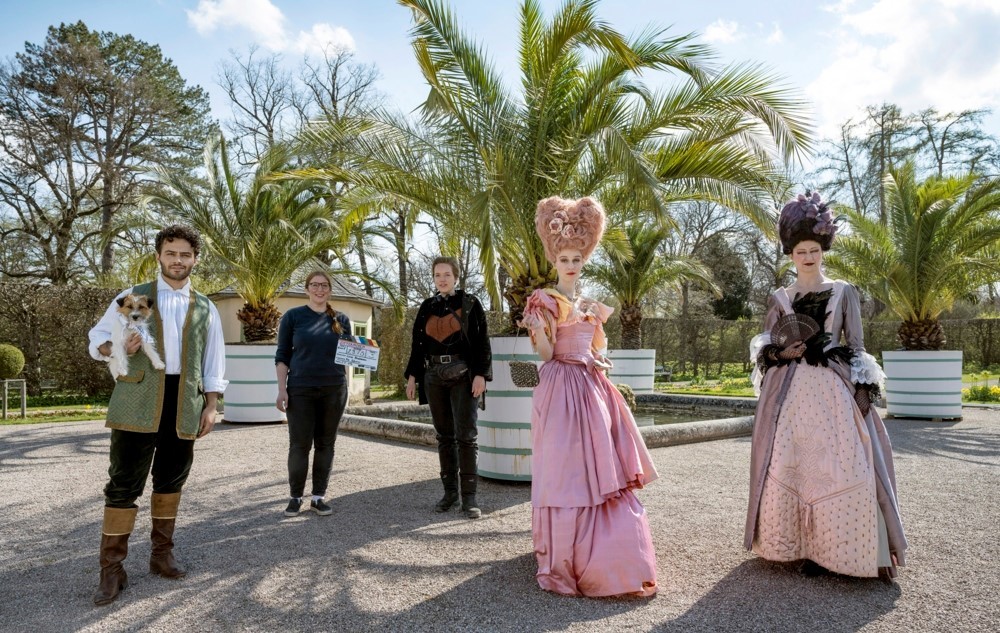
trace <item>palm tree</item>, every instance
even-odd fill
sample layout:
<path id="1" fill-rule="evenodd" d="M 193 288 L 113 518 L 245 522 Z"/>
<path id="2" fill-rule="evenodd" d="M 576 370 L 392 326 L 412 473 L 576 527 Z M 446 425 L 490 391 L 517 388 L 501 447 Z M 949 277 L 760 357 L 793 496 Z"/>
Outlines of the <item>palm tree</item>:
<path id="1" fill-rule="evenodd" d="M 319 266 L 318 257 L 339 246 L 338 233 L 327 208 L 309 189 L 309 183 L 302 181 L 273 181 L 268 178 L 274 171 L 287 166 L 288 154 L 285 148 L 277 146 L 264 156 L 246 187 L 242 188 L 231 168 L 225 139 L 219 134 L 210 138 L 204 153 L 204 165 L 207 175 L 207 185 L 185 174 L 164 170 L 157 172 L 164 191 L 150 197 L 201 232 L 207 253 L 225 265 L 235 290 L 246 302 L 237 315 L 244 326 L 244 335 L 247 343 L 274 340 L 280 315 L 273 303 L 294 275 L 306 266 Z"/>
<path id="2" fill-rule="evenodd" d="M 713 280 L 710 270 L 697 259 L 683 256 L 664 256 L 659 254 L 659 246 L 671 235 L 672 227 L 659 225 L 649 225 L 640 219 L 628 224 L 625 230 L 630 256 L 606 251 L 601 259 L 588 266 L 586 273 L 588 277 L 611 293 L 620 303 L 619 317 L 622 327 L 622 349 L 639 349 L 642 345 L 642 302 L 652 289 L 665 285 L 679 285 L 683 280 L 699 283 L 716 294 L 720 292 Z"/>
<path id="3" fill-rule="evenodd" d="M 499 298 L 498 266 L 510 281 L 505 294 L 516 321 L 530 291 L 554 278 L 532 224 L 537 200 L 556 194 L 565 196 L 600 195 L 607 208 L 646 208 L 663 218 L 674 201 L 709 198 L 764 222 L 770 210 L 761 201 L 778 156 L 787 160 L 810 144 L 803 104 L 756 67 L 713 68 L 711 51 L 687 35 L 671 37 L 653 29 L 627 39 L 596 15 L 595 0 L 567 0 L 550 21 L 543 17 L 538 0 L 524 0 L 521 6 L 519 41 L 520 72 L 519 91 L 507 88 L 483 47 L 460 31 L 456 17 L 441 0 L 398 0 L 414 14 L 413 51 L 431 92 L 423 105 L 420 135 L 384 116 L 355 137 L 357 158 L 352 165 L 322 167 L 303 176 L 345 178 L 410 202 L 475 236 L 488 292 Z M 674 71 L 684 79 L 674 88 L 654 93 L 640 81 L 640 73 Z M 340 129 L 312 129 L 313 143 L 339 142 Z M 415 170 L 408 158 L 415 148 L 422 160 Z"/>
<path id="4" fill-rule="evenodd" d="M 945 336 L 939 320 L 940 315 L 951 308 L 957 298 L 971 296 L 976 289 L 1000 279 L 1000 262 L 995 255 L 1000 241 L 1000 179 L 969 174 L 961 177 L 931 177 L 918 184 L 914 163 L 909 162 L 898 168 L 891 168 L 884 179 L 886 222 L 870 218 L 854 208 L 844 210 L 852 232 L 838 239 L 832 252 L 825 260 L 830 269 L 886 304 L 903 321 L 897 334 L 903 348 L 909 350 L 939 350 L 945 345 Z"/>

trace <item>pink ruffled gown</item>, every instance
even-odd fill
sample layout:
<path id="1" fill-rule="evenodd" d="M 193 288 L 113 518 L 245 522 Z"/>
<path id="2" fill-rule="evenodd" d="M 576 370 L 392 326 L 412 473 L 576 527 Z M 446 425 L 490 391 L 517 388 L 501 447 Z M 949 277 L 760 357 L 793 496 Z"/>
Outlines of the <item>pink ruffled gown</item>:
<path id="1" fill-rule="evenodd" d="M 525 312 L 525 323 L 542 322 L 555 329 L 554 357 L 540 368 L 540 382 L 533 393 L 532 428 L 532 533 L 538 566 L 537 579 L 541 588 L 562 594 L 596 597 L 629 594 L 649 596 L 657 592 L 654 548 L 647 517 L 633 490 L 657 479 L 657 473 L 626 402 L 608 378 L 594 366 L 594 342 L 604 347 L 603 323 L 613 310 L 599 303 L 585 300 L 573 303 L 551 291 L 538 290 L 529 299 Z"/>

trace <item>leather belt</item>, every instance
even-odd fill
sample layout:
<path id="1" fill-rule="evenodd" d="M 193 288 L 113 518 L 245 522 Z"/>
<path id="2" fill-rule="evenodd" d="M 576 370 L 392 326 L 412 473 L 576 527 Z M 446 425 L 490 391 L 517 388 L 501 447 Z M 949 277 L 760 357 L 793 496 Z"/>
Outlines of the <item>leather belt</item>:
<path id="1" fill-rule="evenodd" d="M 465 359 L 461 354 L 451 354 L 449 355 L 444 355 L 436 356 L 432 355 L 427 357 L 429 364 L 446 364 Z"/>

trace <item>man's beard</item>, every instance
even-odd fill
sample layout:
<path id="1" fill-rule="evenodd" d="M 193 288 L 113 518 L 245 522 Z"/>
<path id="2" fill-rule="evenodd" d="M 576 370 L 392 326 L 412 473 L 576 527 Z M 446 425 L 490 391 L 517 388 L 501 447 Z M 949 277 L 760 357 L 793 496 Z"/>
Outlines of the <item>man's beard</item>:
<path id="1" fill-rule="evenodd" d="M 185 267 L 182 272 L 174 272 L 167 266 L 161 262 L 160 265 L 162 275 L 166 278 L 177 281 L 182 281 L 188 278 L 194 267 Z"/>

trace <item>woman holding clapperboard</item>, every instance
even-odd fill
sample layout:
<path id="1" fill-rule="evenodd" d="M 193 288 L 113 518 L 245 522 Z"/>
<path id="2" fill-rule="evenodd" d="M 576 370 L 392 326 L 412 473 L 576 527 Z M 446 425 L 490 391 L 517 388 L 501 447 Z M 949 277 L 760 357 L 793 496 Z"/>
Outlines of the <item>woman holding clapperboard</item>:
<path id="1" fill-rule="evenodd" d="M 344 365 L 334 363 L 340 339 L 351 339 L 351 326 L 348 317 L 332 308 L 328 301 L 331 291 L 331 278 L 325 271 L 315 270 L 306 277 L 305 286 L 309 300 L 307 304 L 287 311 L 280 320 L 275 358 L 278 389 L 276 408 L 287 413 L 289 437 L 288 466 L 291 498 L 283 514 L 288 517 L 297 516 L 302 509 L 310 449 L 314 447 L 313 455 L 311 500 L 309 507 L 322 517 L 332 514 L 332 509 L 324 500 L 332 467 L 337 430 L 347 402 L 348 380 Z"/>

